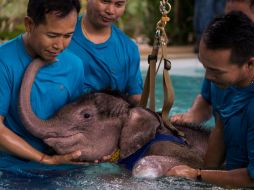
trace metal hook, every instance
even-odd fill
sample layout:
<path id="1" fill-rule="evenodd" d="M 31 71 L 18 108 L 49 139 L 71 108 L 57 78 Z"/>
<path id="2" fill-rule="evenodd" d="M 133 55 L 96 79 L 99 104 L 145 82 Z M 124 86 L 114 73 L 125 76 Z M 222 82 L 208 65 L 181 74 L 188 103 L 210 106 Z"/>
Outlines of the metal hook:
<path id="1" fill-rule="evenodd" d="M 166 70 L 170 70 L 171 68 L 171 61 L 165 58 L 164 59 L 164 67 Z"/>
<path id="2" fill-rule="evenodd" d="M 169 0 L 165 1 L 167 0 L 164 0 L 160 1 L 160 11 L 162 15 L 167 15 L 171 10 L 171 6 L 169 2 L 167 1 Z"/>

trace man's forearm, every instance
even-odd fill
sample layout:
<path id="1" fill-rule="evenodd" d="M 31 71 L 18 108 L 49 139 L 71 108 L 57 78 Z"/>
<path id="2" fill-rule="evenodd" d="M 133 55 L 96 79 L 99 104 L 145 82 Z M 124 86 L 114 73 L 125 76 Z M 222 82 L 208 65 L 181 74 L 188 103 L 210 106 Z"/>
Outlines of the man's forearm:
<path id="1" fill-rule="evenodd" d="M 137 105 L 138 105 L 141 99 L 141 94 L 137 94 L 133 95 L 130 95 L 128 98 L 128 100 L 131 104 L 136 106 Z"/>
<path id="2" fill-rule="evenodd" d="M 206 167 L 215 167 L 215 168 L 219 167 L 223 164 L 225 156 L 225 149 L 223 131 L 223 126 L 222 122 L 218 116 L 216 120 L 216 125 L 214 129 L 212 131 L 209 138 L 208 145 L 207 154 L 206 152 L 204 163 Z"/>
<path id="3" fill-rule="evenodd" d="M 194 120 L 198 123 L 201 123 L 210 119 L 212 115 L 212 109 L 210 104 L 205 100 L 201 94 L 199 94 L 194 101 L 191 108 L 187 111 L 191 114 L 193 114 L 193 117 L 196 119 Z"/>
<path id="4" fill-rule="evenodd" d="M 246 168 L 240 168 L 242 169 L 238 169 L 227 171 L 217 170 L 201 170 L 201 176 L 203 181 L 221 186 L 229 188 L 229 187 L 233 188 L 240 187 L 254 187 L 254 182 L 249 176 L 248 172 Z"/>
<path id="5" fill-rule="evenodd" d="M 3 117 L 0 117 L 1 118 L 0 125 L 0 145 L 1 149 L 12 154 L 22 158 L 38 162 L 42 158 L 43 154 L 35 149 L 24 140 L 17 135 L 9 129 L 3 124 Z"/>

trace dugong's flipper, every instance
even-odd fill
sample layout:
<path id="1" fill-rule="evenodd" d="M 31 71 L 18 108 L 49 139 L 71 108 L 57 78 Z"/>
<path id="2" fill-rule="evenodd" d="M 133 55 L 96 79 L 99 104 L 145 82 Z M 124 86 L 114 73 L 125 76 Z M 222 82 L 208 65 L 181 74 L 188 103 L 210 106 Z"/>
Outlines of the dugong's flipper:
<path id="1" fill-rule="evenodd" d="M 168 170 L 173 167 L 180 164 L 180 162 L 175 158 L 164 156 L 146 156 L 138 161 L 135 165 L 132 171 L 132 175 L 135 177 L 140 178 L 157 178 L 165 175 Z"/>

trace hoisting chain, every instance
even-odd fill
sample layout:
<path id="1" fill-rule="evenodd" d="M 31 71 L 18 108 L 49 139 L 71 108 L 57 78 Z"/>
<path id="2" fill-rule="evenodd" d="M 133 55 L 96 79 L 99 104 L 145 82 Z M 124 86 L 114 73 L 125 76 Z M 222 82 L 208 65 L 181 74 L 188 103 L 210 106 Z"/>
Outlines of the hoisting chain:
<path id="1" fill-rule="evenodd" d="M 168 16 L 171 10 L 171 6 L 168 0 L 160 0 L 160 11 L 162 15 L 161 19 L 157 22 L 152 52 L 148 57 L 148 62 L 149 66 L 145 82 L 140 104 L 142 107 L 146 108 L 148 100 L 149 98 L 149 109 L 155 112 L 155 79 L 161 63 L 164 59 L 163 80 L 164 101 L 161 115 L 164 123 L 166 127 L 172 131 L 176 135 L 184 138 L 184 134 L 173 126 L 168 118 L 169 112 L 173 104 L 174 100 L 174 92 L 171 81 L 169 75 L 169 71 L 171 68 L 171 61 L 165 58 L 165 49 L 168 42 L 168 38 L 165 30 L 166 24 L 171 20 Z M 156 70 L 156 66 L 159 50 L 161 47 L 161 57 L 157 68 Z"/>

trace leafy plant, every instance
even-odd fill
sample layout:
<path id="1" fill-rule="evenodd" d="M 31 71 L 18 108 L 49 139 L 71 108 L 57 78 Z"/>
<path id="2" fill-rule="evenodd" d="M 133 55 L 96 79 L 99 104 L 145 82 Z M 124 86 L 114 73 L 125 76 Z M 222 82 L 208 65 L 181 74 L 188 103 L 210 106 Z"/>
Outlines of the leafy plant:
<path id="1" fill-rule="evenodd" d="M 3 40 L 9 39 L 14 37 L 18 35 L 23 32 L 24 32 L 23 19 L 26 13 L 26 8 L 28 1 L 29 0 L 0 0 L 0 39 Z"/>
<path id="2" fill-rule="evenodd" d="M 169 3 L 171 4 L 172 8 L 171 12 L 170 12 L 169 16 L 171 20 L 168 23 L 165 30 L 169 39 L 169 43 L 171 44 L 180 45 L 190 43 L 192 43 L 193 29 L 192 21 L 193 13 L 193 4 L 194 4 L 193 0 L 170 0 Z M 160 20 L 161 16 L 161 14 L 159 10 L 160 1 L 158 0 L 157 1 L 151 0 L 146 0 L 147 2 L 147 10 L 149 14 L 144 18 L 144 23 L 146 23 L 145 29 L 144 31 L 150 40 L 150 44 L 152 44 L 155 33 L 156 23 Z"/>
<path id="3" fill-rule="evenodd" d="M 160 9 L 159 11 L 160 0 L 127 0 L 127 6 L 126 11 L 123 17 L 119 20 L 118 25 L 121 29 L 134 39 L 139 40 L 139 42 L 148 42 L 152 45 L 155 33 L 156 25 L 159 20 L 160 20 L 161 16 Z M 167 35 L 169 38 L 169 43 L 174 45 L 187 44 L 193 42 L 193 24 L 192 26 L 193 8 L 194 0 L 168 0 L 172 7 L 172 10 L 169 15 L 171 21 L 167 23 L 166 30 Z M 23 32 L 24 32 L 23 19 L 26 14 L 26 9 L 28 0 L 0 0 L 0 39 L 9 39 Z M 87 0 L 80 0 L 83 8 L 80 14 L 83 14 L 85 5 L 86 7 Z"/>

